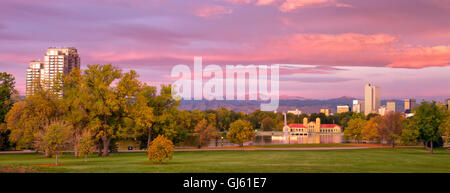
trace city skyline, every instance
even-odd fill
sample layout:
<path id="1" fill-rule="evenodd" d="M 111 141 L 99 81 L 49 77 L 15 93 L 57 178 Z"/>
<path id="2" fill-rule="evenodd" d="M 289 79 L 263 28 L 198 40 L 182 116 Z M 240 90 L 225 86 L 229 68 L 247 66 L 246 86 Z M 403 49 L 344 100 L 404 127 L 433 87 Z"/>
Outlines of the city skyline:
<path id="1" fill-rule="evenodd" d="M 401 99 L 410 98 L 442 101 L 450 97 L 450 65 L 450 19 L 448 1 L 400 0 L 395 3 L 386 0 L 376 1 L 334 0 L 313 1 L 295 0 L 237 0 L 149 1 L 66 1 L 40 0 L 31 2 L 5 0 L 0 8 L 0 70 L 14 75 L 20 95 L 25 95 L 25 71 L 30 61 L 41 58 L 47 47 L 76 47 L 83 58 L 81 69 L 86 69 L 87 64 L 114 64 L 125 70 L 134 69 L 141 75 L 141 80 L 154 85 L 173 83 L 169 76 L 171 67 L 180 64 L 192 65 L 194 56 L 202 56 L 205 64 L 231 65 L 240 64 L 286 64 L 280 68 L 280 95 L 319 99 L 326 99 L 347 96 L 363 99 L 364 95 L 359 88 L 369 82 L 384 88 L 381 99 Z"/>

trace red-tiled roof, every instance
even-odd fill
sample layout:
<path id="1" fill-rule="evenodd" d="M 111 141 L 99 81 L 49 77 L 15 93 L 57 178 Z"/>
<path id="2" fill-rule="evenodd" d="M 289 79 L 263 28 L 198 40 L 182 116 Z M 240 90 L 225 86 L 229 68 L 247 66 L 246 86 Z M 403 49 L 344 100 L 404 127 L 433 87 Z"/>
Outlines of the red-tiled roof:
<path id="1" fill-rule="evenodd" d="M 341 127 L 339 125 L 335 124 L 321 124 L 321 128 L 333 128 L 337 126 L 337 127 Z"/>
<path id="2" fill-rule="evenodd" d="M 302 124 L 297 124 L 293 123 L 295 124 L 290 124 L 287 126 L 294 128 L 307 128 Z"/>
<path id="3" fill-rule="evenodd" d="M 336 124 L 321 124 L 320 127 L 323 128 L 332 128 L 336 127 L 336 126 L 340 128 L 340 126 Z M 294 124 L 290 124 L 287 126 L 294 128 L 307 128 L 302 124 L 292 123 Z"/>

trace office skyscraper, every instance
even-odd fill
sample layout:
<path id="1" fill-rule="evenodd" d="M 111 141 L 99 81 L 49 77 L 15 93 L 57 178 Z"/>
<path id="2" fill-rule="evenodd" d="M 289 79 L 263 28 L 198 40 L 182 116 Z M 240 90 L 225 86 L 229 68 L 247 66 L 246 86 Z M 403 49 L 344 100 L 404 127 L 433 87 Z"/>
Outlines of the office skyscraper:
<path id="1" fill-rule="evenodd" d="M 76 48 L 72 47 L 66 48 L 48 48 L 46 55 L 44 57 L 44 61 L 34 61 L 30 62 L 30 66 L 27 70 L 27 88 L 26 95 L 29 96 L 33 94 L 35 90 L 36 84 L 40 84 L 44 89 L 50 89 L 54 87 L 55 81 L 59 72 L 62 75 L 69 75 L 72 70 L 76 68 L 80 69 L 80 58 Z M 58 95 L 62 97 L 63 92 L 59 92 Z"/>
<path id="2" fill-rule="evenodd" d="M 407 111 L 411 112 L 415 107 L 416 105 L 416 100 L 414 99 L 404 99 L 404 109 L 405 113 Z"/>
<path id="3" fill-rule="evenodd" d="M 377 113 L 378 109 L 380 106 L 381 101 L 380 98 L 380 87 L 369 84 L 366 84 L 365 86 L 365 90 L 364 111 L 365 115 L 367 115 L 371 113 Z"/>

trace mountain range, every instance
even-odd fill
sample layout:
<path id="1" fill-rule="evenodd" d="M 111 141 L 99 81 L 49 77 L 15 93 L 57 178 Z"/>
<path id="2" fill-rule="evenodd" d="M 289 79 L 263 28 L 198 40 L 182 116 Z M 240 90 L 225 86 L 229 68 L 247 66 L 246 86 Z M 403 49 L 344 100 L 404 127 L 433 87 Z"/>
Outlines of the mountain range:
<path id="1" fill-rule="evenodd" d="M 337 98 L 323 100 L 302 98 L 303 97 L 294 97 L 280 96 L 278 112 L 286 112 L 292 110 L 298 109 L 304 113 L 319 113 L 321 108 L 329 108 L 332 113 L 336 113 L 336 107 L 339 105 L 348 105 L 352 108 L 353 101 L 357 98 L 345 96 Z M 212 101 L 204 100 L 182 100 L 179 109 L 184 110 L 198 110 L 202 111 L 207 110 L 213 110 L 219 108 L 224 108 L 235 111 L 240 112 L 250 113 L 256 110 L 260 109 L 260 104 L 263 103 L 267 103 L 267 102 L 251 100 L 210 100 Z M 398 112 L 403 111 L 404 104 L 402 100 L 392 100 L 396 102 L 396 111 Z M 387 100 L 382 100 L 380 105 L 386 105 Z"/>

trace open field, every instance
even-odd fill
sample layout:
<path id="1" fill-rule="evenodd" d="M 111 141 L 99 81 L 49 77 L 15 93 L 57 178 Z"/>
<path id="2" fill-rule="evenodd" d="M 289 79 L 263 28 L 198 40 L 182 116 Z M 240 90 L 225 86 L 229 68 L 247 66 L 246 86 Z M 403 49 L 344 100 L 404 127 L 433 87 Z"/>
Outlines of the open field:
<path id="1" fill-rule="evenodd" d="M 406 172 L 450 172 L 450 151 L 443 149 L 436 150 L 435 154 L 430 155 L 427 150 L 420 148 L 401 148 L 397 149 L 385 148 L 373 148 L 371 149 L 329 150 L 311 151 L 307 150 L 299 151 L 258 150 L 252 151 L 206 151 L 184 152 L 175 152 L 173 160 L 170 160 L 162 165 L 155 164 L 147 160 L 146 153 L 141 152 L 127 153 L 114 153 L 109 157 L 100 158 L 93 155 L 89 157 L 89 161 L 85 162 L 81 159 L 75 159 L 72 154 L 64 154 L 60 159 L 62 166 L 53 166 L 55 158 L 46 158 L 42 155 L 33 153 L 23 154 L 0 154 L 0 172 L 161 172 L 166 173 L 191 172 L 195 173 L 210 172 L 272 172 L 276 173 L 293 172 Z"/>

